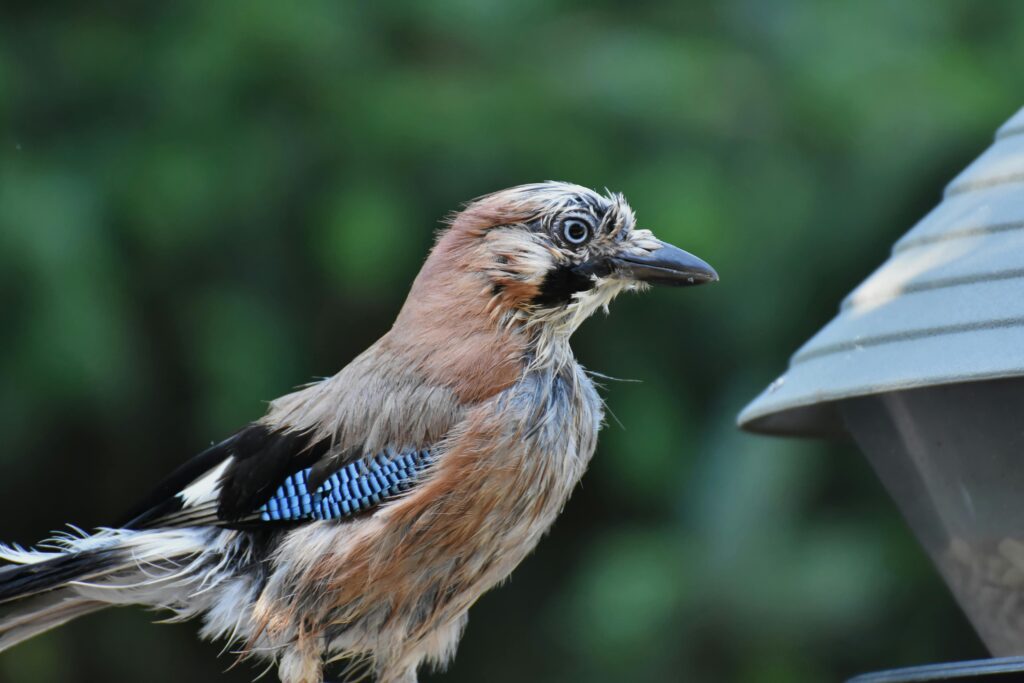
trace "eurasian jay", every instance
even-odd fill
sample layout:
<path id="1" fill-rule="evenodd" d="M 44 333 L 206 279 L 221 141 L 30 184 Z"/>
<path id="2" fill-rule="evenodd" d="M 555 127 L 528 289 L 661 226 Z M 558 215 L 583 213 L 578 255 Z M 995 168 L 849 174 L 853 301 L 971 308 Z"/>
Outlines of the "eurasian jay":
<path id="1" fill-rule="evenodd" d="M 122 524 L 87 534 L 74 531 L 30 549 L 0 545 L 0 633 L 0 651 L 82 615 L 114 605 L 143 605 L 172 611 L 176 619 L 201 617 L 203 637 L 227 639 L 240 655 L 276 662 L 282 683 L 320 683 L 326 663 L 343 659 L 375 674 L 379 683 L 415 683 L 421 663 L 441 667 L 452 658 L 472 603 L 511 573 L 549 529 L 589 464 L 603 417 L 603 402 L 569 346 L 570 336 L 584 320 L 623 291 L 643 289 L 647 284 L 692 285 L 718 280 L 715 271 L 702 260 L 636 227 L 634 214 L 622 196 L 556 181 L 509 188 L 469 203 L 439 235 L 392 328 L 340 372 L 273 401 L 264 416 L 178 467 Z"/>

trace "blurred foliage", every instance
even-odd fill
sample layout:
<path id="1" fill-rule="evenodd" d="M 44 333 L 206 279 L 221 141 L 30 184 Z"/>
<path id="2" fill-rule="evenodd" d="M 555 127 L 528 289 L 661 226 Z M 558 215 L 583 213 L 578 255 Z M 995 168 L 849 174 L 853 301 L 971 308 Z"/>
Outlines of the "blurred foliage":
<path id="1" fill-rule="evenodd" d="M 723 282 L 696 291 L 657 291 L 617 302 L 610 318 L 591 321 L 576 336 L 577 355 L 590 368 L 643 383 L 606 383 L 611 419 L 590 472 L 551 535 L 505 586 L 480 600 L 453 668 L 437 681 L 834 681 L 861 671 L 985 654 L 867 466 L 850 446 L 749 437 L 735 432 L 734 415 L 779 372 L 792 351 L 832 316 L 841 297 L 887 256 L 888 246 L 937 200 L 942 185 L 989 143 L 995 127 L 1021 106 L 1024 4 L 1018 2 L 745 0 L 692 3 L 456 0 L 420 3 L 254 2 L 114 3 L 6 3 L 0 14 L 0 501 L 4 540 L 30 543 L 69 520 L 86 527 L 110 522 L 175 464 L 262 412 L 263 402 L 313 377 L 331 374 L 387 329 L 442 217 L 464 200 L 506 186 L 553 177 L 625 192 L 645 225 L 711 261 Z M 147 626 L 150 613 L 122 609 L 87 618 L 0 656 L 1 681 L 247 681 L 257 672 L 245 665 L 221 675 L 232 659 L 195 639 L 193 625 Z"/>

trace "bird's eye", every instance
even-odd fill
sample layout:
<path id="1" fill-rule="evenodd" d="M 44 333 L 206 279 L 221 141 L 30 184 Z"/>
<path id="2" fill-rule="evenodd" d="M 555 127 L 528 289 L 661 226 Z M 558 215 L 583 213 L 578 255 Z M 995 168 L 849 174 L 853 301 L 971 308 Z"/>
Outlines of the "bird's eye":
<path id="1" fill-rule="evenodd" d="M 582 244 L 590 237 L 590 226 L 584 221 L 577 219 L 568 219 L 563 223 L 562 228 L 563 235 L 567 242 L 576 245 Z"/>

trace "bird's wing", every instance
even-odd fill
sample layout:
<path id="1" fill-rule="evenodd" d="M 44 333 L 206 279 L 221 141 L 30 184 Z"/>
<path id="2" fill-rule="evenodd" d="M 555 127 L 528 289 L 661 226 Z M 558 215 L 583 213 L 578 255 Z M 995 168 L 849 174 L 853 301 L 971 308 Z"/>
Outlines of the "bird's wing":
<path id="1" fill-rule="evenodd" d="M 143 528 L 205 525 L 231 527 L 345 518 L 368 510 L 411 487 L 432 462 L 431 450 L 387 450 L 368 456 L 355 452 L 332 452 L 329 438 L 317 440 L 307 432 L 277 430 L 255 422 L 196 456 L 173 473 L 130 516 L 124 528 Z"/>

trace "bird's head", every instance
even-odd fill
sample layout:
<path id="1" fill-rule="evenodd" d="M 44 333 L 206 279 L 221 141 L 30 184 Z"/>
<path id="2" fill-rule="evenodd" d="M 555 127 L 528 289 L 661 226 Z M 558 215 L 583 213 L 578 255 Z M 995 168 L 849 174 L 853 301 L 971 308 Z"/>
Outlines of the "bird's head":
<path id="1" fill-rule="evenodd" d="M 609 193 L 602 195 L 584 187 L 563 182 L 547 182 L 520 186 L 490 194 L 471 203 L 452 218 L 451 238 L 465 249 L 468 257 L 461 262 L 484 286 L 489 314 L 504 320 L 544 327 L 568 335 L 599 308 L 604 308 L 619 293 L 656 284 L 690 286 L 718 280 L 715 270 L 701 259 L 656 238 L 650 230 L 638 228 L 633 212 L 621 194 Z"/>
<path id="2" fill-rule="evenodd" d="M 481 197 L 454 214 L 423 265 L 390 332 L 379 342 L 391 357 L 399 357 L 435 383 L 456 387 L 461 400 L 476 401 L 493 394 L 516 379 L 525 358 L 536 364 L 561 364 L 571 358 L 568 337 L 584 320 L 623 291 L 640 289 L 652 284 L 687 286 L 718 280 L 715 271 L 704 261 L 656 238 L 650 230 L 638 228 L 633 211 L 620 194 L 600 194 L 581 186 L 559 182 L 547 182 L 519 186 Z"/>

